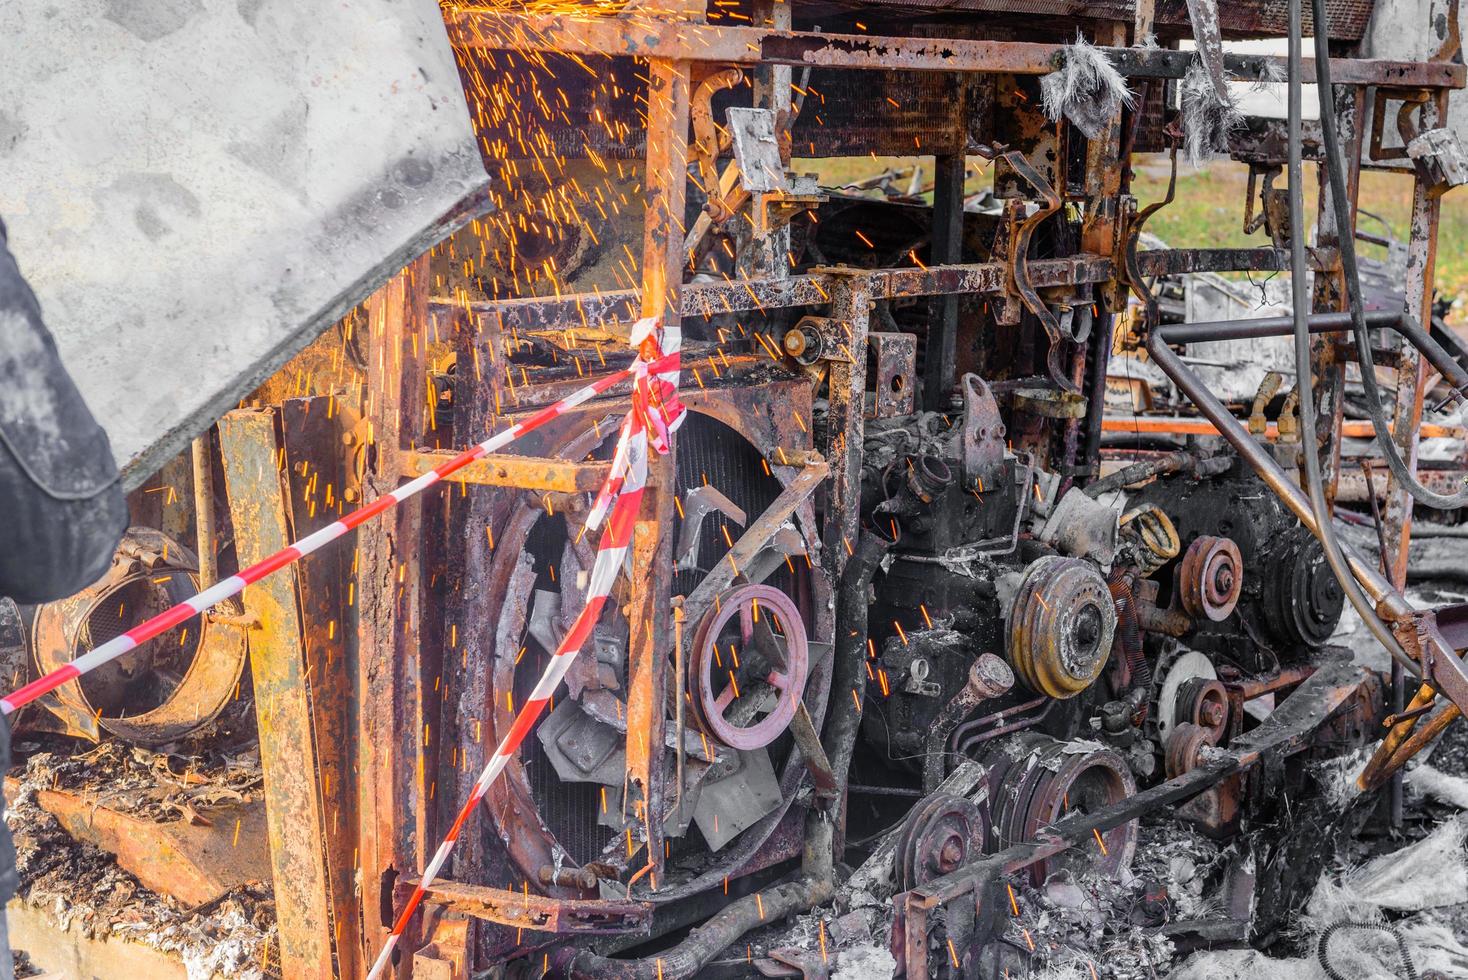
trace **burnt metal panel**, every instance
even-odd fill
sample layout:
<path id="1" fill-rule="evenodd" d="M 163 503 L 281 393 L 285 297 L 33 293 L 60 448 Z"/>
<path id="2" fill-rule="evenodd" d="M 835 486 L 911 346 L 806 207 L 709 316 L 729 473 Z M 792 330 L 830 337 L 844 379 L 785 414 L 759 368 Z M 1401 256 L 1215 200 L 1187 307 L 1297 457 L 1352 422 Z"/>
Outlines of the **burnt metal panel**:
<path id="1" fill-rule="evenodd" d="M 1258 37 L 1282 37 L 1288 34 L 1289 0 L 1226 0 L 1218 5 L 1220 25 L 1224 37 L 1230 39 Z M 1359 41 L 1363 36 L 1376 0 L 1326 0 L 1326 11 L 1331 41 Z M 1187 0 L 1157 0 L 1155 22 L 1160 33 L 1191 35 Z M 1302 8 L 1302 27 L 1306 36 L 1313 36 L 1314 28 L 1312 9 L 1307 2 Z"/>

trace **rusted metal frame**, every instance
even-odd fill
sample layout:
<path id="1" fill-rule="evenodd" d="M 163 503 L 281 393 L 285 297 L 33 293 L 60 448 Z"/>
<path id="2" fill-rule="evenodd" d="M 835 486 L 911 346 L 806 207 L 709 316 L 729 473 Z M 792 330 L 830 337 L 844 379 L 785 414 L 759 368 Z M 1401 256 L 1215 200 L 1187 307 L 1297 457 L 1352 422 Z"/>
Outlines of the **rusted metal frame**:
<path id="1" fill-rule="evenodd" d="M 893 898 L 896 913 L 892 933 L 892 949 L 908 978 L 928 977 L 926 931 L 932 910 L 970 895 L 980 904 L 999 900 L 994 892 L 1004 877 L 1074 846 L 1086 846 L 1096 833 L 1104 833 L 1159 808 L 1190 799 L 1229 776 L 1249 768 L 1267 757 L 1286 757 L 1307 748 L 1316 731 L 1366 683 L 1365 668 L 1341 661 L 1320 667 L 1282 703 L 1271 718 L 1241 738 L 1234 748 L 1210 751 L 1199 767 L 1096 812 L 1071 816 L 1040 830 L 1035 840 L 1017 844 Z"/>
<path id="2" fill-rule="evenodd" d="M 352 910 L 335 908 L 326 859 L 327 820 L 312 706 L 314 665 L 309 663 L 297 593 L 299 572 L 293 565 L 244 590 L 245 610 L 260 621 L 252 637 L 250 658 L 267 808 L 273 883 L 282 966 L 287 976 L 331 978 L 333 974 L 333 914 Z M 293 539 L 287 516 L 286 492 L 279 466 L 280 436 L 277 409 L 240 409 L 226 414 L 218 425 L 240 564 L 252 564 L 286 547 Z"/>
<path id="3" fill-rule="evenodd" d="M 354 977 L 359 971 L 360 922 L 355 909 L 357 784 L 352 747 L 352 680 L 349 670 L 346 594 L 351 575 L 352 556 L 344 548 L 326 548 L 305 557 L 295 566 L 311 698 L 316 757 L 324 803 L 326 861 L 339 977 Z M 355 414 L 343 414 L 342 404 L 333 396 L 287 399 L 280 407 L 281 438 L 284 454 L 288 514 L 292 540 L 299 540 L 341 518 L 351 491 L 358 491 L 342 437 L 354 428 Z"/>
<path id="4" fill-rule="evenodd" d="M 1407 315 L 1424 325 L 1430 323 L 1441 202 L 1421 175 L 1414 174 L 1413 206 L 1408 245 L 1406 295 Z M 1402 360 L 1397 370 L 1396 402 L 1393 418 L 1393 438 L 1410 470 L 1415 474 L 1419 433 L 1429 364 L 1413 347 L 1403 342 Z M 1413 508 L 1413 497 L 1392 478 L 1386 500 L 1386 523 L 1389 552 L 1387 566 L 1390 579 L 1399 589 L 1405 585 Z M 1420 130 L 1435 128 L 1446 114 L 1446 93 L 1425 102 L 1421 106 Z"/>
<path id="5" fill-rule="evenodd" d="M 676 438 L 666 454 L 649 459 L 647 489 L 631 545 L 632 567 L 638 571 L 631 579 L 628 600 L 627 793 L 641 808 L 649 866 L 655 885 L 663 870 L 664 750 L 666 719 L 665 668 L 671 659 L 672 623 L 668 598 L 672 592 Z M 691 62 L 656 59 L 649 62 L 645 220 L 641 288 L 641 316 L 661 319 L 668 328 L 679 328 L 681 317 L 681 293 L 690 106 Z"/>
<path id="6" fill-rule="evenodd" d="M 925 346 L 925 375 L 923 381 L 923 407 L 930 411 L 945 411 L 956 379 L 955 361 L 958 326 L 958 294 L 944 293 L 929 300 Z M 960 263 L 964 215 L 964 191 L 966 160 L 963 152 L 941 154 L 935 157 L 935 179 L 933 205 L 933 220 L 929 261 L 930 266 Z M 963 118 L 963 128 L 967 128 L 967 119 Z"/>
<path id="7" fill-rule="evenodd" d="M 616 935 L 648 931 L 652 925 L 653 907 L 650 902 L 610 899 L 579 899 L 551 898 L 534 894 L 440 880 L 431 885 L 426 894 L 427 900 L 471 917 L 513 928 L 542 932 L 585 935 Z"/>
<path id="8" fill-rule="evenodd" d="M 1248 271 L 1280 271 L 1288 267 L 1288 254 L 1270 247 L 1249 247 L 1245 248 L 1195 249 L 1161 249 L 1139 250 L 1136 255 L 1137 269 L 1144 276 L 1149 277 L 1207 272 Z"/>
<path id="9" fill-rule="evenodd" d="M 994 262 L 876 270 L 841 269 L 785 278 L 682 285 L 679 307 L 682 318 L 829 304 L 838 276 L 867 277 L 876 298 L 1002 291 L 1008 275 L 1007 263 Z M 636 318 L 641 308 L 640 290 L 622 290 L 591 294 L 574 294 L 469 304 L 469 316 L 502 331 L 564 330 L 568 327 L 625 334 L 627 322 Z M 1115 274 L 1111 261 L 1084 254 L 1060 259 L 1035 260 L 1030 263 L 1030 280 L 1039 287 L 1106 281 Z M 441 322 L 464 307 L 447 299 L 433 300 L 434 316 Z"/>
<path id="10" fill-rule="evenodd" d="M 453 482 L 548 492 L 573 493 L 599 490 L 610 470 L 610 463 L 596 462 L 576 462 L 550 458 L 496 454 L 486 454 L 454 474 Z M 457 454 L 451 451 L 408 451 L 405 473 L 416 476 L 429 471 Z"/>
<path id="11" fill-rule="evenodd" d="M 681 23 L 666 19 L 520 14 L 460 9 L 444 13 L 452 44 L 464 49 L 503 49 L 743 64 L 763 63 L 850 69 L 1046 74 L 1057 68 L 1063 44 L 943 38 L 891 37 L 768 30 L 763 28 Z M 1331 61 L 1334 81 L 1339 84 L 1377 84 L 1419 88 L 1462 87 L 1465 76 L 1463 65 L 1344 58 Z M 1191 51 L 1104 47 L 1100 48 L 1124 76 L 1181 79 L 1195 56 Z M 1235 77 L 1265 77 L 1265 71 L 1285 67 L 1284 57 L 1229 54 L 1224 57 L 1224 68 Z M 1306 59 L 1305 71 L 1313 72 L 1313 59 Z"/>
<path id="12" fill-rule="evenodd" d="M 424 662 L 421 549 L 423 541 L 423 503 L 416 497 L 359 529 L 354 597 L 357 614 L 357 660 L 355 706 L 358 792 L 358 834 L 364 961 L 371 961 L 385 940 L 394 918 L 399 878 L 425 866 L 437 839 L 424 781 L 436 768 L 436 753 L 429 759 L 424 737 L 438 734 L 424 710 L 425 688 L 432 692 L 436 677 L 423 677 Z M 429 263 L 426 255 L 412 263 L 368 299 L 369 345 L 365 422 L 370 439 L 361 493 L 366 504 L 398 487 L 401 477 L 398 456 L 426 431 L 427 396 L 426 351 Z M 410 925 L 402 947 L 409 950 L 417 946 L 416 925 Z M 406 976 L 406 956 L 397 965 L 397 976 Z"/>
<path id="13" fill-rule="evenodd" d="M 849 351 L 862 355 L 830 362 L 827 374 L 828 402 L 827 445 L 823 448 L 832 478 L 826 511 L 821 558 L 830 581 L 839 581 L 846 561 L 856 547 L 860 518 L 861 469 L 864 438 L 864 409 L 866 385 L 866 347 L 873 293 L 868 279 L 857 274 L 839 280 L 832 286 L 831 318 L 843 326 Z"/>
<path id="14" fill-rule="evenodd" d="M 1336 130 L 1341 134 L 1345 182 L 1352 227 L 1344 230 L 1337 228 L 1327 166 L 1319 165 L 1316 247 L 1309 252 L 1314 260 L 1328 260 L 1324 268 L 1317 268 L 1313 277 L 1312 311 L 1317 312 L 1339 312 L 1348 310 L 1348 298 L 1339 248 L 1342 234 L 1354 235 L 1357 216 L 1361 151 L 1365 118 L 1364 88 L 1352 88 L 1336 95 Z M 1333 334 L 1323 334 L 1312 339 L 1312 373 L 1317 391 L 1318 431 L 1326 435 L 1325 457 L 1322 467 L 1326 500 L 1334 500 L 1340 475 L 1341 427 L 1344 417 L 1345 360 L 1340 349 L 1341 338 Z"/>

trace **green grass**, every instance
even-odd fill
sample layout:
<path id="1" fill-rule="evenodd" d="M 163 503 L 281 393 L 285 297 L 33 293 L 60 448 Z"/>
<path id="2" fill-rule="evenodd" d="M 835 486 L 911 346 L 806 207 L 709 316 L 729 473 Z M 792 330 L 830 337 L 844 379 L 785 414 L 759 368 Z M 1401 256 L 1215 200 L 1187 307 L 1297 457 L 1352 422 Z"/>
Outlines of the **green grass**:
<path id="1" fill-rule="evenodd" d="M 1268 237 L 1261 231 L 1247 237 L 1242 230 L 1247 177 L 1247 165 L 1222 159 L 1199 171 L 1180 161 L 1175 201 L 1148 220 L 1147 230 L 1176 248 L 1266 245 Z M 1437 288 L 1440 296 L 1454 300 L 1459 307 L 1468 305 L 1468 190 L 1450 192 L 1443 198 L 1437 257 Z M 1408 175 L 1363 171 L 1359 207 L 1388 221 L 1396 238 L 1406 240 L 1410 222 L 1412 182 Z M 869 157 L 795 161 L 795 170 L 818 173 L 827 187 L 870 176 L 892 166 L 910 166 L 915 158 L 922 163 L 927 182 L 931 180 L 932 158 Z M 1162 199 L 1166 192 L 1168 169 L 1166 156 L 1138 157 L 1132 190 L 1142 207 Z M 1306 212 L 1313 216 L 1317 197 L 1313 168 L 1307 167 Z M 978 191 L 992 179 L 987 165 L 967 180 L 969 192 Z M 1381 234 L 1381 223 L 1363 218 L 1359 225 L 1363 231 Z M 1378 247 L 1361 243 L 1361 255 L 1381 258 L 1383 250 Z M 975 165 L 985 162 L 977 158 L 970 158 Z M 896 182 L 905 189 L 905 179 Z"/>

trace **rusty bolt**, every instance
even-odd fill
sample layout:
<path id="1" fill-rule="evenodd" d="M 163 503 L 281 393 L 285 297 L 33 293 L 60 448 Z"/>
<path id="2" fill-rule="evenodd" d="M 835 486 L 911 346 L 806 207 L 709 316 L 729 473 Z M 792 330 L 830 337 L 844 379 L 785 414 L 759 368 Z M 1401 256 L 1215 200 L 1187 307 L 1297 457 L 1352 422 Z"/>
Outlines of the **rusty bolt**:
<path id="1" fill-rule="evenodd" d="M 355 502 L 359 496 L 358 491 L 354 488 L 348 487 L 343 489 L 343 499 L 349 503 Z"/>
<path id="2" fill-rule="evenodd" d="M 955 837 L 949 837 L 941 847 L 939 857 L 940 867 L 944 869 L 956 868 L 964 856 L 962 843 Z"/>
<path id="3" fill-rule="evenodd" d="M 349 431 L 343 433 L 342 438 L 343 445 L 348 446 L 352 446 L 355 441 L 355 437 L 353 433 Z"/>
<path id="4" fill-rule="evenodd" d="M 1211 700 L 1206 702 L 1201 706 L 1200 713 L 1201 720 L 1210 727 L 1222 724 L 1225 718 L 1225 709 L 1223 704 Z"/>

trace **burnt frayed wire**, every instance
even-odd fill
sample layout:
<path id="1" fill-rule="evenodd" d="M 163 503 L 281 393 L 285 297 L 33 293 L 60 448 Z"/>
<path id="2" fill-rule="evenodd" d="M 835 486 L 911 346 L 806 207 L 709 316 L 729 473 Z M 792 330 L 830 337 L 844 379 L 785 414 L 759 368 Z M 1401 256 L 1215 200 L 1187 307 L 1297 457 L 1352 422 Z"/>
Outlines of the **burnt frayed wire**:
<path id="1" fill-rule="evenodd" d="M 1133 108 L 1135 100 L 1123 77 L 1102 51 L 1088 42 L 1078 32 L 1075 43 L 1063 47 L 1060 54 L 1060 67 L 1042 78 L 1040 83 L 1044 110 L 1048 118 L 1057 122 L 1063 115 L 1090 140 L 1100 136 L 1108 122 L 1115 117 L 1122 107 Z"/>
<path id="2" fill-rule="evenodd" d="M 1184 149 L 1189 161 L 1195 168 L 1202 166 L 1213 153 L 1227 151 L 1229 135 L 1243 123 L 1243 114 L 1238 105 L 1237 97 L 1231 94 L 1221 96 L 1213 84 L 1210 74 L 1201 59 L 1194 58 L 1179 86 Z"/>

